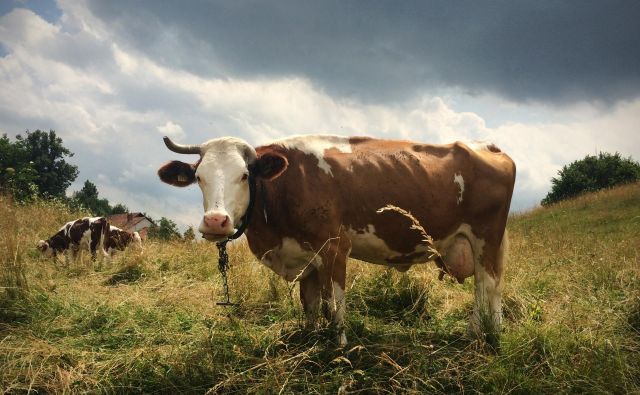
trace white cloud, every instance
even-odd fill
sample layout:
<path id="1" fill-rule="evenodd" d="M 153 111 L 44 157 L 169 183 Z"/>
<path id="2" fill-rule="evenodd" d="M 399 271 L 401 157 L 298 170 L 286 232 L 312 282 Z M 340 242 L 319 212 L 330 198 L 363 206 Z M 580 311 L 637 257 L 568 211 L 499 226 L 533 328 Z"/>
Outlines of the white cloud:
<path id="1" fill-rule="evenodd" d="M 99 192 L 113 203 L 122 202 L 133 210 L 147 212 L 155 217 L 165 216 L 174 219 L 184 227 L 196 223 L 201 215 L 200 191 L 196 188 L 179 189 L 162 184 L 154 173 L 161 163 L 176 156 L 164 147 L 159 132 L 188 143 L 198 143 L 217 136 L 235 135 L 256 145 L 291 134 L 310 133 L 328 133 L 409 139 L 426 142 L 445 143 L 457 140 L 489 140 L 495 142 L 516 161 L 518 169 L 517 187 L 513 205 L 519 210 L 539 202 L 549 188 L 549 180 L 562 165 L 598 150 L 614 151 L 640 158 L 640 145 L 637 128 L 640 123 L 640 101 L 622 103 L 613 108 L 603 110 L 587 104 L 570 109 L 543 109 L 551 121 L 545 122 L 539 118 L 488 126 L 482 113 L 454 110 L 456 99 L 429 96 L 391 105 L 374 105 L 334 98 L 303 78 L 294 76 L 270 79 L 205 78 L 157 64 L 143 54 L 130 49 L 126 42 L 114 42 L 107 27 L 95 21 L 81 4 L 61 2 L 64 14 L 58 25 L 51 25 L 30 11 L 15 10 L 0 18 L 0 40 L 10 51 L 0 62 L 0 131 L 12 135 L 28 129 L 55 129 L 75 154 L 73 160 L 82 173 L 71 189 L 78 189 L 85 179 L 98 180 Z M 88 46 L 99 62 L 77 61 Z M 540 112 L 540 107 L 519 105 L 515 113 Z M 50 47 L 70 55 L 66 58 L 45 49 Z"/>
<path id="2" fill-rule="evenodd" d="M 157 126 L 157 130 L 160 134 L 168 136 L 178 141 L 182 140 L 186 134 L 181 126 L 171 121 L 167 121 L 164 126 Z"/>

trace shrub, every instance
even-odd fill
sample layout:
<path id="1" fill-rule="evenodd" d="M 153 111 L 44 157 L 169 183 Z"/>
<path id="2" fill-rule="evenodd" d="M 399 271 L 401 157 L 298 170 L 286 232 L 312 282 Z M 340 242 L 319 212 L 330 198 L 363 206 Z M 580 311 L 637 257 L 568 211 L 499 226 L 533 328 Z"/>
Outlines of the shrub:
<path id="1" fill-rule="evenodd" d="M 552 189 L 541 202 L 542 205 L 547 205 L 576 196 L 585 192 L 590 192 L 636 181 L 640 179 L 640 164 L 630 158 L 622 158 L 619 153 L 612 154 L 600 152 L 597 156 L 588 155 L 584 158 L 565 166 L 558 172 L 559 178 L 552 178 Z"/>

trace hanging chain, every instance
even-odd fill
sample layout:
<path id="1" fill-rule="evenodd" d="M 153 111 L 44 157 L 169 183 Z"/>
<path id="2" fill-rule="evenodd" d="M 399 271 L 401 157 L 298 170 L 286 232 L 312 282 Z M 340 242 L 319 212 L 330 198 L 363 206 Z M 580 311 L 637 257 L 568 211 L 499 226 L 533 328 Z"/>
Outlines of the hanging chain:
<path id="1" fill-rule="evenodd" d="M 230 240 L 226 239 L 217 243 L 216 242 L 219 252 L 219 257 L 218 268 L 221 274 L 223 281 L 223 289 L 225 300 L 221 302 L 217 302 L 216 305 L 231 306 L 236 306 L 239 304 L 230 302 L 230 298 L 229 289 L 228 285 L 227 272 L 229 268 L 229 259 L 228 254 L 226 250 L 226 244 Z"/>
<path id="2" fill-rule="evenodd" d="M 245 231 L 250 221 L 254 203 L 255 203 L 255 191 L 256 187 L 255 176 L 255 170 L 253 166 L 250 166 L 249 171 L 249 188 L 250 196 L 248 208 L 241 220 L 241 224 L 234 234 L 221 241 L 217 242 L 216 245 L 219 251 L 219 256 L 218 267 L 223 280 L 223 289 L 225 300 L 221 302 L 217 302 L 216 305 L 229 306 L 237 306 L 240 304 L 230 302 L 229 288 L 228 285 L 227 272 L 229 268 L 229 257 L 226 250 L 226 244 L 230 241 L 239 238 Z"/>

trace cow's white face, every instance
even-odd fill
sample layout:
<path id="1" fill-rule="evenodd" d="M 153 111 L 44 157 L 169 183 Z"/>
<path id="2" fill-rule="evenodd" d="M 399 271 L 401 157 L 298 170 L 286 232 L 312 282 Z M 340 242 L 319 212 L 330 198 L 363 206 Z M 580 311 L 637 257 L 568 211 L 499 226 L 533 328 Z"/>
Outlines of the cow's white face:
<path id="1" fill-rule="evenodd" d="M 233 234 L 240 223 L 248 208 L 250 199 L 249 176 L 250 167 L 254 173 L 254 177 L 266 180 L 272 180 L 284 172 L 288 165 L 286 157 L 277 152 L 265 150 L 258 158 L 255 149 L 242 140 L 230 137 L 214 139 L 197 146 L 184 146 L 178 145 L 165 138 L 165 143 L 172 151 L 184 154 L 200 154 L 200 159 L 195 165 L 173 160 L 165 164 L 158 170 L 158 175 L 163 182 L 176 186 L 183 187 L 197 182 L 202 192 L 203 198 L 204 214 L 199 226 L 199 230 L 207 240 L 216 241 Z"/>
<path id="2" fill-rule="evenodd" d="M 240 220 L 248 208 L 250 196 L 248 179 L 249 173 L 248 164 L 245 157 L 236 149 L 221 151 L 216 150 L 216 145 L 205 151 L 195 173 L 196 181 L 202 191 L 203 199 L 204 215 L 199 226 L 199 231 L 209 240 L 216 239 L 233 234 L 235 228 L 240 225 Z"/>
<path id="3" fill-rule="evenodd" d="M 36 247 L 45 257 L 51 257 L 53 254 L 53 250 L 45 240 L 39 240 Z"/>

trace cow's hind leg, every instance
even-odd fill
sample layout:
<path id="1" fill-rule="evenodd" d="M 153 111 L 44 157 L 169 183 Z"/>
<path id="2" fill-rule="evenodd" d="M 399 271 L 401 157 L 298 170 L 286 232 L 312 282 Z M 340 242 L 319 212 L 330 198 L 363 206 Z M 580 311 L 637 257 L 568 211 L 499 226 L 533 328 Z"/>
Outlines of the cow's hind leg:
<path id="1" fill-rule="evenodd" d="M 501 298 L 502 288 L 502 275 L 506 257 L 506 250 L 508 246 L 508 239 L 506 230 L 500 246 L 496 251 L 485 251 L 481 259 L 476 260 L 474 277 L 475 281 L 475 299 L 474 310 L 472 320 L 472 328 L 477 334 L 484 333 L 489 344 L 493 346 L 497 346 L 499 336 L 502 322 L 502 302 Z"/>

